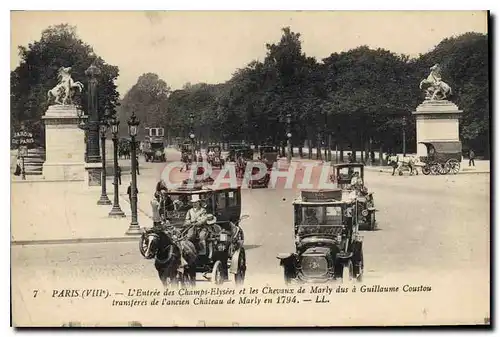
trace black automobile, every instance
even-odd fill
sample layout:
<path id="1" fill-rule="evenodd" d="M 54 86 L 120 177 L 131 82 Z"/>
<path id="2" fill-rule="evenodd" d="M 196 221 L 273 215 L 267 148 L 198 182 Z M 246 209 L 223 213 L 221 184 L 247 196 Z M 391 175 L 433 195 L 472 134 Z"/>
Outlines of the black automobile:
<path id="1" fill-rule="evenodd" d="M 363 274 L 363 253 L 362 240 L 359 233 L 356 219 L 357 215 L 355 202 L 347 202 L 342 200 L 342 192 L 339 188 L 330 190 L 313 190 L 301 192 L 301 197 L 294 202 L 294 226 L 296 251 L 292 253 L 279 254 L 278 258 L 283 269 L 285 283 L 323 283 L 335 281 L 349 282 L 360 281 Z"/>

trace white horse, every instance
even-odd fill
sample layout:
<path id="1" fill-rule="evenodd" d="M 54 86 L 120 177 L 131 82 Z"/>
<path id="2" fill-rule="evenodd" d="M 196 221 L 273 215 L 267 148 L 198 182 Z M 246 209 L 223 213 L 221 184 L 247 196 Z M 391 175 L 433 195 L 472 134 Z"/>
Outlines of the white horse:
<path id="1" fill-rule="evenodd" d="M 440 72 L 440 68 L 439 63 L 430 68 L 431 72 L 428 77 L 420 82 L 419 87 L 421 90 L 425 84 L 429 87 L 426 88 L 426 98 L 431 100 L 435 100 L 437 99 L 442 100 L 452 95 L 452 90 L 450 86 L 446 83 L 441 80 Z"/>
<path id="2" fill-rule="evenodd" d="M 82 92 L 84 86 L 81 82 L 73 80 L 70 74 L 71 67 L 61 67 L 58 71 L 58 77 L 59 83 L 52 89 L 48 91 L 47 96 L 49 103 L 53 97 L 56 104 L 66 105 L 72 103 L 72 90 L 75 89 L 79 90 L 79 92 Z"/>

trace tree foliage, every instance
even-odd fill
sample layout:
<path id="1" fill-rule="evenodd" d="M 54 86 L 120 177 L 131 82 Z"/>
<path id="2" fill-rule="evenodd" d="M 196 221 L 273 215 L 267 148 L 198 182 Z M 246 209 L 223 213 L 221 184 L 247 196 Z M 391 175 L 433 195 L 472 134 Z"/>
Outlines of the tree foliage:
<path id="1" fill-rule="evenodd" d="M 480 152 L 488 152 L 489 115 L 488 54 L 487 35 L 472 33 L 445 39 L 430 52 L 413 59 L 406 55 L 399 55 L 383 49 L 373 49 L 363 46 L 344 52 L 332 54 L 319 62 L 303 53 L 300 34 L 292 32 L 289 28 L 284 28 L 279 42 L 266 44 L 267 53 L 263 61 L 251 61 L 246 67 L 236 70 L 230 80 L 219 85 L 186 84 L 182 90 L 175 91 L 167 101 L 169 122 L 164 125 L 170 128 L 176 136 L 186 137 L 190 131 L 188 115 L 195 114 L 195 127 L 199 135 L 210 141 L 229 140 L 245 140 L 257 144 L 268 139 L 278 144 L 286 139 L 286 116 L 290 114 L 292 122 L 292 142 L 301 146 L 305 140 L 316 141 L 318 132 L 322 136 L 331 135 L 334 143 L 342 147 L 352 147 L 359 150 L 365 148 L 370 141 L 373 146 L 382 146 L 387 150 L 402 150 L 402 128 L 406 130 L 407 150 L 415 151 L 415 121 L 411 114 L 424 98 L 423 93 L 418 87 L 419 82 L 428 75 L 430 66 L 439 62 L 443 69 L 443 79 L 453 87 L 454 95 L 450 98 L 464 111 L 460 129 L 460 137 L 466 146 L 473 146 Z"/>
<path id="2" fill-rule="evenodd" d="M 26 47 L 20 45 L 19 52 L 21 60 L 19 66 L 11 74 L 11 131 L 16 130 L 21 122 L 25 123 L 34 133 L 38 138 L 39 142 L 44 143 L 43 136 L 43 124 L 41 119 L 48 107 L 47 92 L 58 83 L 57 75 L 58 69 L 62 66 L 66 67 L 71 66 L 71 74 L 74 80 L 82 82 L 85 86 L 82 94 L 77 97 L 79 105 L 85 110 L 87 106 L 87 77 L 84 72 L 94 61 L 102 72 L 98 77 L 98 107 L 101 114 L 107 106 L 113 111 L 120 97 L 114 82 L 118 76 L 118 67 L 107 64 L 102 58 L 94 55 L 92 47 L 85 43 L 77 36 L 75 27 L 64 24 L 52 26 L 43 31 L 40 40 L 30 44 Z"/>

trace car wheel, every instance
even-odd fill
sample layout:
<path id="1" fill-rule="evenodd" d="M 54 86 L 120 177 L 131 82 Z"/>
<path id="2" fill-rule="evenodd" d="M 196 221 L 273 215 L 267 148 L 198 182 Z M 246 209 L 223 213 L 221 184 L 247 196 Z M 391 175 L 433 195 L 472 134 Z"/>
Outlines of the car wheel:
<path id="1" fill-rule="evenodd" d="M 344 264 L 342 270 L 342 283 L 352 283 L 354 276 L 353 264 L 351 260 L 348 260 L 347 263 Z"/>
<path id="2" fill-rule="evenodd" d="M 222 264 L 220 260 L 217 260 L 212 268 L 211 281 L 214 285 L 219 285 L 223 283 L 224 281 L 223 273 L 222 268 Z"/>

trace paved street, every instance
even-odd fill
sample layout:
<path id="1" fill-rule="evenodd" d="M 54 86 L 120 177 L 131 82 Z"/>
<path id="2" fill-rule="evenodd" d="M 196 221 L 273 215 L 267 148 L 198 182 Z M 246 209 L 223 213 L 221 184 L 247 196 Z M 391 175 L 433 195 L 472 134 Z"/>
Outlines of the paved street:
<path id="1" fill-rule="evenodd" d="M 465 295 L 454 300 L 475 302 L 462 313 L 472 315 L 489 301 L 489 187 L 489 174 L 445 176 L 392 176 L 384 172 L 366 170 L 365 183 L 375 194 L 379 230 L 374 232 L 364 231 L 365 282 L 371 284 L 394 284 L 398 281 L 416 284 L 432 284 L 448 302 L 454 299 L 455 293 L 446 294 L 447 285 L 453 282 L 467 289 L 478 289 L 470 299 Z M 136 240 L 128 242 L 32 245 L 17 245 L 12 247 L 12 277 L 13 291 L 23 300 L 14 303 L 14 311 L 29 319 L 30 310 L 38 310 L 37 320 L 44 323 L 54 321 L 53 313 L 62 321 L 69 321 L 81 315 L 69 302 L 60 302 L 60 310 L 43 316 L 37 308 L 43 301 L 32 298 L 31 289 L 40 289 L 42 298 L 50 300 L 51 290 L 59 288 L 97 286 L 125 292 L 127 287 L 160 288 L 160 284 L 152 261 L 145 260 L 139 252 Z M 294 250 L 292 202 L 298 191 L 293 189 L 243 189 L 242 194 L 242 214 L 251 215 L 242 224 L 247 252 L 247 284 L 260 284 L 283 285 L 282 273 L 275 254 Z M 150 226 L 150 197 L 165 165 L 161 163 L 141 163 L 142 169 L 139 178 L 139 206 L 142 211 L 139 218 L 140 226 Z M 195 324 L 192 317 L 206 314 L 202 307 L 176 307 L 175 311 L 169 310 L 169 317 L 180 324 Z M 141 321 L 158 322 L 159 311 L 141 309 Z M 89 305 L 85 318 L 98 322 L 101 316 Z M 229 320 L 241 318 L 243 308 L 236 307 L 231 313 L 224 313 Z M 137 320 L 136 311 L 122 309 L 124 321 Z M 100 222 L 106 232 L 112 233 L 113 220 L 106 220 L 104 214 Z M 119 234 L 124 232 L 129 220 L 120 221 Z M 210 287 L 209 282 L 199 282 L 199 287 Z M 129 209 L 126 201 L 122 197 L 122 208 Z M 175 160 L 177 154 L 172 152 L 168 160 Z M 378 312 L 369 317 L 376 322 Z M 124 177 L 123 186 L 128 184 L 128 177 Z M 283 320 L 292 318 L 283 313 Z M 346 317 L 356 314 L 345 312 Z"/>
<path id="2" fill-rule="evenodd" d="M 373 232 L 363 232 L 366 267 L 366 279 L 379 277 L 387 273 L 402 272 L 469 270 L 489 270 L 489 176 L 485 175 L 393 177 L 385 173 L 366 171 L 366 185 L 375 192 L 375 202 L 378 209 L 377 218 L 380 230 Z M 141 275 L 141 278 L 156 280 L 156 274 L 151 262 L 145 260 L 139 255 L 137 242 L 118 243 L 13 246 L 12 251 L 14 277 L 26 281 L 26 275 L 37 274 L 37 280 L 61 277 L 126 279 L 129 275 Z M 281 274 L 275 255 L 279 252 L 293 251 L 292 199 L 297 195 L 297 190 L 273 189 L 258 189 L 254 190 L 243 190 L 242 213 L 251 216 L 243 223 L 248 253 L 248 280 L 258 274 Z M 140 207 L 149 214 L 149 200 L 164 163 L 144 163 L 148 168 L 139 175 Z M 141 221 L 149 221 L 143 215 Z M 150 226 L 147 222 L 140 226 Z"/>

